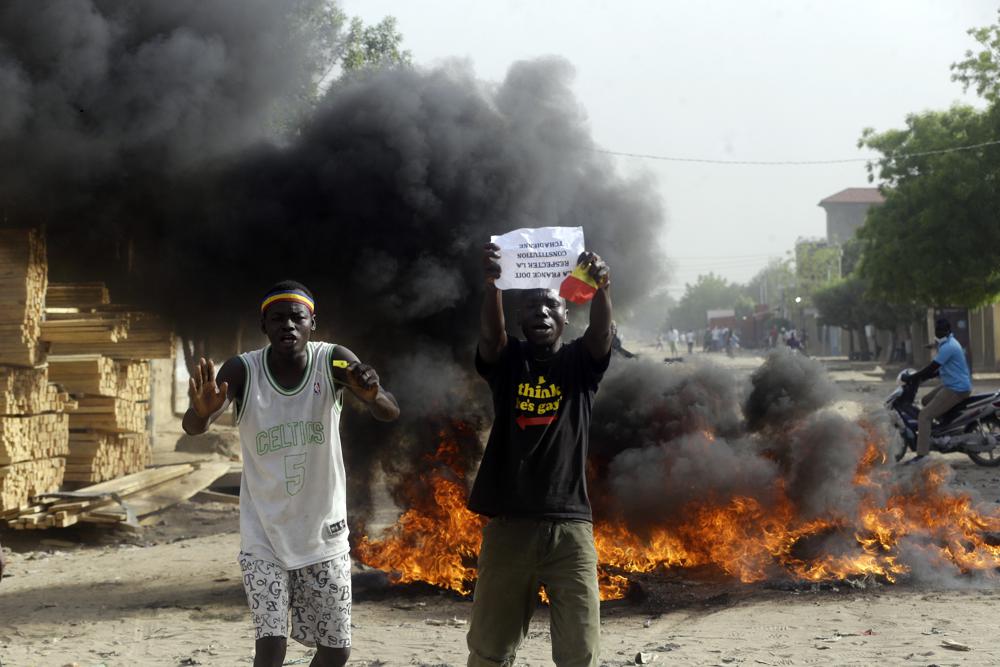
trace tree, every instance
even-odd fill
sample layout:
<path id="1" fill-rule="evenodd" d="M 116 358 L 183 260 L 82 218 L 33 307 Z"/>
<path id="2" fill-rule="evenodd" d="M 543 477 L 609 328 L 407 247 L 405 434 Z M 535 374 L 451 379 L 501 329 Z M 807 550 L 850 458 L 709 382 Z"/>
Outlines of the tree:
<path id="1" fill-rule="evenodd" d="M 287 100 L 276 109 L 274 124 L 279 136 L 289 136 L 295 133 L 305 118 L 309 117 L 332 83 L 340 76 L 361 72 L 370 68 L 398 65 L 410 65 L 411 51 L 402 49 L 403 35 L 398 31 L 396 17 L 388 16 L 372 26 L 366 26 L 360 17 L 354 17 L 348 22 L 347 16 L 337 3 L 328 1 L 296 2 L 291 16 L 293 37 L 299 43 L 307 45 L 309 78 L 308 85 L 293 98 Z"/>
<path id="2" fill-rule="evenodd" d="M 858 145 L 878 150 L 884 156 L 869 166 L 869 180 L 877 179 L 887 199 L 884 205 L 872 209 L 858 235 L 864 248 L 860 273 L 871 282 L 872 291 L 892 301 L 973 307 L 994 301 L 1000 293 L 1000 266 L 992 250 L 1000 246 L 1000 226 L 995 217 L 1000 198 L 997 187 L 1000 174 L 1000 146 L 990 145 L 968 150 L 948 150 L 1000 140 L 1000 24 L 968 31 L 982 48 L 967 51 L 963 60 L 952 65 L 952 78 L 966 89 L 972 88 L 989 104 L 985 112 L 963 104 L 944 111 L 931 111 L 907 116 L 906 128 L 877 133 L 871 128 L 864 131 Z"/>
<path id="3" fill-rule="evenodd" d="M 822 241 L 810 241 L 800 240 L 795 247 L 796 297 L 801 298 L 801 303 L 803 308 L 813 303 L 812 296 L 815 292 L 830 284 L 841 276 L 840 262 L 841 250 L 837 245 Z"/>
<path id="4" fill-rule="evenodd" d="M 707 311 L 715 309 L 734 309 L 738 313 L 752 311 L 752 302 L 744 293 L 744 287 L 737 283 L 731 283 L 712 272 L 707 275 L 700 275 L 694 284 L 686 283 L 685 292 L 679 301 L 677 307 L 670 311 L 668 318 L 670 326 L 680 329 L 699 329 L 707 326 Z"/>
<path id="5" fill-rule="evenodd" d="M 772 259 L 768 264 L 750 279 L 744 288 L 744 295 L 755 303 L 764 304 L 773 307 L 780 305 L 786 291 L 790 294 L 796 291 L 797 280 L 791 260 L 787 259 Z"/>
<path id="6" fill-rule="evenodd" d="M 854 332 L 860 332 L 861 352 L 868 353 L 867 339 L 863 332 L 864 326 L 868 323 L 863 302 L 866 289 L 864 281 L 856 277 L 850 277 L 835 282 L 816 291 L 813 298 L 816 307 L 820 314 L 821 321 L 826 325 L 847 329 L 849 333 L 849 355 L 854 356 Z"/>
<path id="7" fill-rule="evenodd" d="M 822 322 L 826 325 L 842 327 L 852 333 L 849 339 L 850 351 L 853 355 L 854 338 L 853 333 L 858 331 L 862 353 L 868 353 L 867 338 L 864 334 L 864 327 L 869 324 L 880 330 L 891 332 L 890 350 L 895 347 L 897 329 L 902 326 L 909 326 L 918 320 L 924 310 L 912 303 L 893 303 L 887 302 L 873 295 L 868 281 L 855 273 L 815 292 L 813 298 Z"/>
<path id="8" fill-rule="evenodd" d="M 377 24 L 370 26 L 365 26 L 360 18 L 356 17 L 352 19 L 342 56 L 342 65 L 345 72 L 355 72 L 368 68 L 411 64 L 411 51 L 401 49 L 403 35 L 397 31 L 396 17 L 388 16 Z"/>
<path id="9" fill-rule="evenodd" d="M 952 65 L 952 79 L 961 83 L 966 91 L 971 87 L 975 88 L 977 94 L 990 103 L 991 109 L 996 109 L 1000 98 L 1000 24 L 971 29 L 966 32 L 982 46 L 981 51 L 966 50 L 965 59 Z"/>
<path id="10" fill-rule="evenodd" d="M 973 307 L 993 301 L 1000 293 L 1000 265 L 987 249 L 1000 247 L 1000 227 L 997 223 L 997 177 L 1000 164 L 1000 147 L 990 146 L 978 149 L 926 155 L 912 155 L 990 141 L 998 136 L 988 114 L 967 106 L 955 106 L 945 112 L 933 111 L 908 116 L 905 130 L 892 130 L 879 134 L 866 129 L 861 143 L 884 154 L 878 165 L 878 175 L 887 202 L 872 209 L 858 235 L 863 247 L 860 274 L 870 280 L 875 292 L 897 302 L 915 300 L 929 304 Z"/>

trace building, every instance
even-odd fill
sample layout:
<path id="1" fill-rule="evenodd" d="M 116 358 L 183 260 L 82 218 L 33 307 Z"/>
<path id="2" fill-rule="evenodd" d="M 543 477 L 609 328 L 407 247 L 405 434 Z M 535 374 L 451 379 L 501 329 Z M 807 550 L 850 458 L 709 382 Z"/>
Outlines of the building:
<path id="1" fill-rule="evenodd" d="M 851 239 L 855 233 L 864 223 L 868 210 L 873 206 L 881 205 L 886 200 L 877 188 L 847 188 L 820 201 L 818 205 L 826 211 L 827 222 L 826 227 L 826 237 L 828 241 L 837 244 L 842 244 Z"/>

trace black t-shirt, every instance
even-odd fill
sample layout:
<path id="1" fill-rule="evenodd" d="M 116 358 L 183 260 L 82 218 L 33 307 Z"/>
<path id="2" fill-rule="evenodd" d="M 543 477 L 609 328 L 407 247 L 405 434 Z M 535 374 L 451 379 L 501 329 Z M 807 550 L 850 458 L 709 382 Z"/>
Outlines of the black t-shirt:
<path id="1" fill-rule="evenodd" d="M 484 515 L 591 520 L 591 511 L 586 485 L 586 462 L 593 400 L 610 359 L 610 354 L 602 360 L 593 360 L 581 337 L 564 346 L 550 359 L 542 361 L 532 359 L 526 342 L 510 337 L 496 364 L 488 364 L 476 353 L 476 370 L 489 383 L 493 397 L 495 419 L 486 448 L 468 503 L 471 510 Z"/>

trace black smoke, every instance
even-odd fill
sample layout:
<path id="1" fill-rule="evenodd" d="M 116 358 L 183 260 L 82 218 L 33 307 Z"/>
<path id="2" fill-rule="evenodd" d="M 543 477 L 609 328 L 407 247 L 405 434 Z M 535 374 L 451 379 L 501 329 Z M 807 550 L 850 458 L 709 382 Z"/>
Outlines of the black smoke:
<path id="1" fill-rule="evenodd" d="M 868 434 L 858 425 L 827 409 L 836 393 L 820 363 L 790 351 L 777 350 L 748 377 L 707 362 L 668 366 L 647 361 L 617 363 L 603 382 L 595 408 L 591 442 L 596 461 L 592 486 L 605 510 L 639 532 L 686 519 L 684 508 L 702 504 L 723 504 L 737 496 L 751 498 L 768 507 L 776 501 L 779 486 L 796 507 L 798 515 L 808 518 L 853 515 L 859 501 L 858 490 L 851 482 L 863 454 Z"/>
<path id="2" fill-rule="evenodd" d="M 756 431 L 770 427 L 781 428 L 828 404 L 834 396 L 836 390 L 821 363 L 802 355 L 785 351 L 769 355 L 765 363 L 751 375 L 752 389 L 747 397 L 744 409 L 749 430 Z"/>
<path id="3" fill-rule="evenodd" d="M 216 356 L 232 354 L 234 340 L 256 347 L 254 315 L 262 291 L 276 280 L 295 277 L 315 292 L 323 337 L 348 346 L 374 365 L 402 405 L 403 420 L 389 427 L 349 415 L 346 426 L 354 499 L 364 506 L 373 460 L 397 475 L 421 461 L 443 433 L 469 433 L 454 423 L 469 423 L 474 434 L 488 424 L 489 404 L 472 368 L 482 281 L 479 249 L 490 237 L 523 226 L 582 225 L 588 248 L 603 255 L 612 269 L 616 305 L 626 307 L 660 283 L 664 272 L 658 241 L 665 227 L 661 203 L 649 181 L 621 178 L 608 157 L 595 151 L 585 113 L 572 92 L 573 68 L 558 57 L 515 63 L 501 82 L 484 82 L 466 65 L 387 69 L 346 77 L 332 85 L 315 107 L 297 104 L 316 80 L 316 63 L 330 46 L 296 18 L 321 6 L 320 0 L 287 3 L 235 0 L 129 3 L 100 0 L 13 1 L 0 8 L 0 152 L 0 210 L 7 225 L 47 225 L 52 279 L 102 279 L 111 283 L 113 297 L 167 314 L 186 338 L 224 340 Z M 479 447 L 467 445 L 470 463 Z"/>
<path id="4" fill-rule="evenodd" d="M 276 123 L 293 116 L 310 84 L 328 39 L 300 20 L 319 11 L 321 0 L 299 0 L 277 3 L 266 0 L 180 0 L 168 2 L 134 3 L 109 0 L 8 0 L 0 6 L 0 174 L 0 212 L 6 225 L 47 225 L 57 241 L 67 234 L 92 242 L 93 249 L 152 234 L 141 214 L 143 207 L 156 208 L 170 195 L 169 177 L 276 135 Z"/>

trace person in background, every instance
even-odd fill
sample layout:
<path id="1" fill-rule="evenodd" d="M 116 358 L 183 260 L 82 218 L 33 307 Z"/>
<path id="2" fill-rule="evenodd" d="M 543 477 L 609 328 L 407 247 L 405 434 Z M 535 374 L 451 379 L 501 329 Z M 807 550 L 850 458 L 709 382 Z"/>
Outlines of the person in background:
<path id="1" fill-rule="evenodd" d="M 676 356 L 677 352 L 678 332 L 676 328 L 671 328 L 668 333 L 668 340 L 670 347 L 670 354 Z"/>
<path id="2" fill-rule="evenodd" d="M 612 350 L 618 354 L 625 358 L 634 358 L 637 356 L 623 347 L 623 342 L 616 322 L 612 322 L 611 326 L 612 334 Z"/>
<path id="3" fill-rule="evenodd" d="M 971 376 L 966 359 L 964 350 L 952 333 L 950 324 L 946 318 L 938 318 L 935 322 L 935 335 L 937 346 L 937 352 L 933 360 L 925 367 L 919 371 L 904 377 L 902 381 L 919 383 L 940 375 L 941 384 L 922 398 L 922 407 L 918 419 L 917 446 L 916 455 L 906 463 L 914 463 L 923 461 L 930 451 L 930 442 L 933 420 L 940 416 L 971 395 L 972 387 Z"/>

